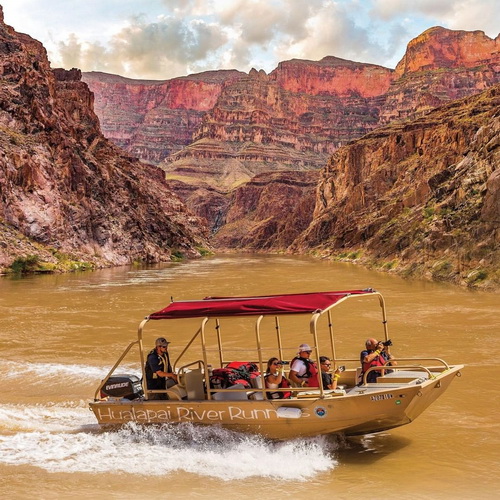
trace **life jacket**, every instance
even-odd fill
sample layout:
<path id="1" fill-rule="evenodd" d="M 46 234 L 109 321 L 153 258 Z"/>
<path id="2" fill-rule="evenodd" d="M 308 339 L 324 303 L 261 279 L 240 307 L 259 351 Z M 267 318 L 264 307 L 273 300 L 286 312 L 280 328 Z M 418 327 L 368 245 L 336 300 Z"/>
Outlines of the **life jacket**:
<path id="1" fill-rule="evenodd" d="M 165 354 L 158 354 L 157 349 L 153 349 L 149 352 L 148 357 L 154 353 L 158 358 L 158 362 L 161 367 L 161 371 L 167 372 L 168 373 L 172 373 L 172 369 L 168 353 L 167 351 Z M 151 366 L 146 359 L 145 367 L 145 371 L 147 379 L 154 379 L 158 378 L 157 374 L 153 372 Z"/>
<path id="2" fill-rule="evenodd" d="M 301 376 L 297 375 L 297 377 L 302 379 L 307 380 L 308 387 L 319 387 L 318 369 L 316 363 L 308 358 L 304 358 L 299 356 L 295 356 L 290 363 L 292 367 L 295 360 L 301 360 L 305 364 L 306 368 L 306 372 Z"/>
<path id="3" fill-rule="evenodd" d="M 148 389 L 153 390 L 161 390 L 166 389 L 167 379 L 158 376 L 156 372 L 154 372 L 148 361 L 149 356 L 153 355 L 157 356 L 159 365 L 161 370 L 168 373 L 172 373 L 172 368 L 170 362 L 168 352 L 164 354 L 158 354 L 157 349 L 152 349 L 149 353 L 145 365 L 145 370 L 146 378 Z"/>
<path id="4" fill-rule="evenodd" d="M 269 399 L 286 399 L 290 398 L 292 394 L 291 391 L 275 391 L 271 392 L 267 392 L 266 394 Z M 281 381 L 279 385 L 277 386 L 280 388 L 289 388 L 290 384 L 288 380 L 283 376 Z M 269 374 L 268 372 L 265 376 L 266 380 Z"/>
<path id="5" fill-rule="evenodd" d="M 374 358 L 371 362 L 362 362 L 362 371 L 360 377 L 362 382 L 364 373 L 371 367 L 376 367 L 380 366 L 381 367 L 385 366 L 386 361 L 381 354 Z M 372 380 L 377 378 L 382 372 L 376 371 L 371 371 L 371 377 L 369 373 L 368 378 Z"/>

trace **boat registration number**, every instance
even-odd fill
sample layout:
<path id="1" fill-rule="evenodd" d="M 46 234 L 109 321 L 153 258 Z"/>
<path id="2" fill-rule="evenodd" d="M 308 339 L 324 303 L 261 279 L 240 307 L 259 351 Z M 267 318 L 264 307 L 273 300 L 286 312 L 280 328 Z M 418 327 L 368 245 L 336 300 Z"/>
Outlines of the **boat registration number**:
<path id="1" fill-rule="evenodd" d="M 393 398 L 393 395 L 391 394 L 381 394 L 379 395 L 374 395 L 370 397 L 371 401 L 378 401 L 385 400 Z"/>

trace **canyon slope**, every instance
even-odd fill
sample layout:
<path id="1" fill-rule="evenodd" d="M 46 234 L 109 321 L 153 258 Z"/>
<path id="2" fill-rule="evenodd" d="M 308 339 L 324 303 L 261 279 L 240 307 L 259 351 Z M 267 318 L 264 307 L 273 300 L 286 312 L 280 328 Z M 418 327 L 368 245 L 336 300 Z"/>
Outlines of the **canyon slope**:
<path id="1" fill-rule="evenodd" d="M 425 275 L 437 280 L 445 280 L 473 286 L 500 287 L 500 84 L 490 89 L 434 110 L 423 117 L 407 123 L 394 123 L 370 133 L 337 151 L 321 174 L 313 219 L 307 230 L 300 235 L 290 247 L 290 251 L 301 252 L 313 251 L 319 255 L 360 262 L 407 275 Z"/>
<path id="2" fill-rule="evenodd" d="M 125 264 L 135 261 L 152 262 L 170 260 L 172 255 L 199 256 L 199 247 L 207 244 L 203 221 L 191 214 L 166 185 L 163 173 L 158 168 L 142 164 L 102 136 L 98 119 L 93 110 L 93 95 L 82 81 L 80 70 L 52 70 L 45 50 L 41 44 L 27 35 L 18 33 L 3 23 L 3 12 L 0 7 L 0 141 L 2 153 L 0 157 L 0 270 L 14 264 L 31 266 L 30 270 L 47 270 Z"/>

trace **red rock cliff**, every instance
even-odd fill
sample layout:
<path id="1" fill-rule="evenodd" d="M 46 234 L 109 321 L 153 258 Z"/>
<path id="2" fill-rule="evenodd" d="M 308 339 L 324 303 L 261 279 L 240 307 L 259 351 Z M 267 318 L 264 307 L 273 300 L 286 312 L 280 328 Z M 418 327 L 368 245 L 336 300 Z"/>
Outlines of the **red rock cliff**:
<path id="1" fill-rule="evenodd" d="M 284 89 L 296 93 L 302 93 L 312 95 L 333 95 L 341 97 L 359 96 L 364 97 L 374 97 L 382 95 L 388 90 L 391 83 L 394 79 L 394 71 L 380 66 L 368 64 L 362 64 L 330 56 L 318 61 L 293 60 L 279 63 L 278 67 L 271 73 L 271 77 Z"/>
<path id="2" fill-rule="evenodd" d="M 451 69 L 458 68 L 475 68 L 482 65 L 489 65 L 493 62 L 498 65 L 500 61 L 499 57 L 500 49 L 500 36 L 493 40 L 480 31 L 473 32 L 448 30 L 440 27 L 435 27 L 427 30 L 409 43 L 404 57 L 398 64 L 395 71 L 398 77 L 411 73 L 447 68 Z"/>
<path id="3" fill-rule="evenodd" d="M 500 162 L 500 84 L 480 94 L 458 101 L 434 111 L 419 120 L 405 124 L 394 124 L 371 133 L 336 152 L 323 172 L 319 186 L 313 222 L 291 247 L 297 252 L 312 248 L 341 257 L 374 263 L 384 269 L 394 269 L 407 274 L 429 275 L 436 279 L 448 279 L 474 284 L 479 281 L 500 284 L 500 185 L 498 173 Z"/>
<path id="4" fill-rule="evenodd" d="M 152 81 L 134 80 L 103 73 L 84 73 L 83 78 L 95 96 L 96 103 L 95 110 L 100 120 L 105 136 L 134 155 L 147 162 L 156 164 L 193 142 L 193 134 L 198 128 L 205 112 L 213 108 L 224 86 L 244 75 L 236 70 L 208 72 L 165 81 Z"/>
<path id="5" fill-rule="evenodd" d="M 173 251 L 192 256 L 199 255 L 194 246 L 206 243 L 199 219 L 191 215 L 177 197 L 167 188 L 160 170 L 136 162 L 102 136 L 97 117 L 92 110 L 93 98 L 86 84 L 80 81 L 80 70 L 51 70 L 43 45 L 28 36 L 17 33 L 3 22 L 3 13 L 0 8 L 0 143 L 2 153 L 0 157 L 0 267 L 9 266 L 16 257 L 34 255 L 56 267 L 63 252 L 96 265 L 123 264 L 136 260 L 151 261 L 169 260 Z"/>

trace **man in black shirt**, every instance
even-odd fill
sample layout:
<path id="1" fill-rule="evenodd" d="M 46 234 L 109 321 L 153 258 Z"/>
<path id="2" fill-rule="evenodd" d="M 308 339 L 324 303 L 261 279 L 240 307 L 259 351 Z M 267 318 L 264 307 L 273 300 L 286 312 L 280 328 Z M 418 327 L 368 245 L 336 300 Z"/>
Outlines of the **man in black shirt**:
<path id="1" fill-rule="evenodd" d="M 164 390 L 171 387 L 177 383 L 177 377 L 175 373 L 173 373 L 168 352 L 168 346 L 169 342 L 164 338 L 162 337 L 157 339 L 156 338 L 155 347 L 148 355 L 145 368 L 147 387 L 148 390 Z M 157 393 L 155 394 L 148 394 L 148 399 L 168 399 L 166 394 Z"/>

